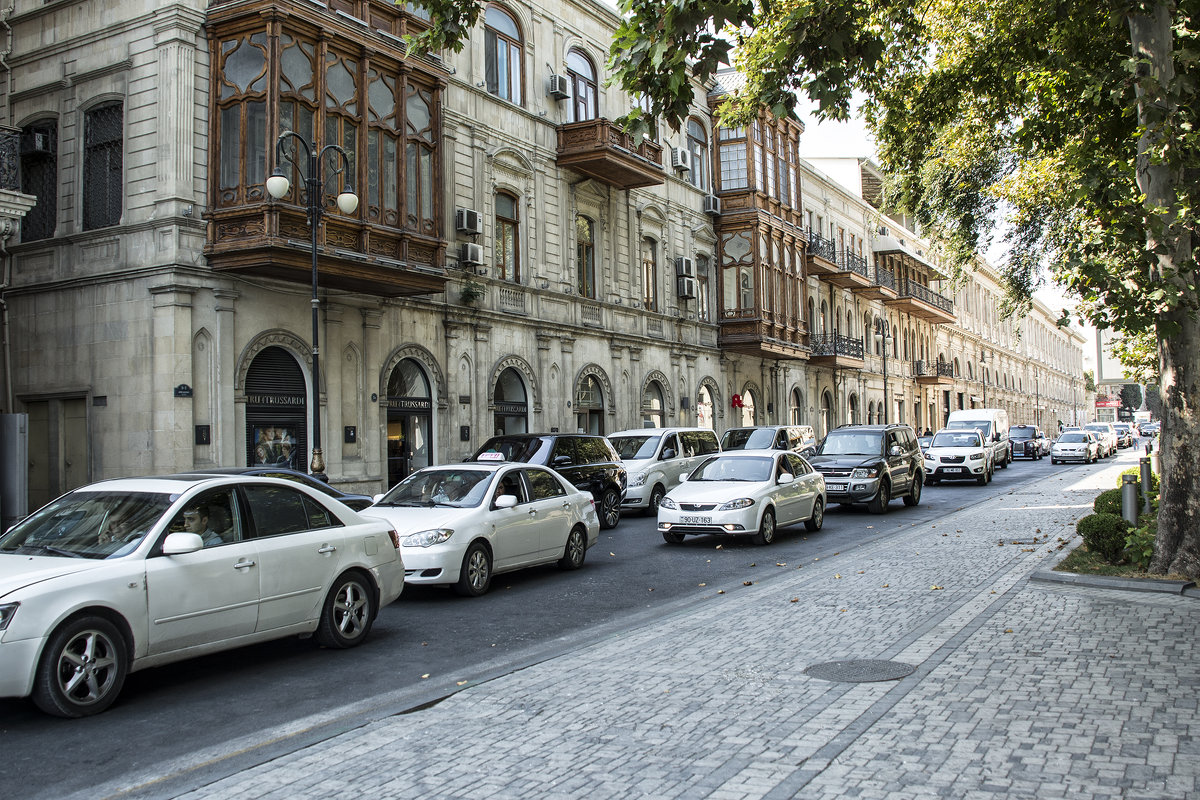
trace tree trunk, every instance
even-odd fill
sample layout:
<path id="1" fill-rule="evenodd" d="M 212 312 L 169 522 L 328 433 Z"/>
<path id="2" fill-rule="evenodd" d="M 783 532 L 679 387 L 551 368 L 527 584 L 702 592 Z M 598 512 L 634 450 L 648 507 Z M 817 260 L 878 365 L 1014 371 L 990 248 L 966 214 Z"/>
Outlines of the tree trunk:
<path id="1" fill-rule="evenodd" d="M 1161 467 L 1158 530 L 1151 572 L 1160 574 L 1173 573 L 1200 579 L 1200 492 L 1195 491 L 1200 475 L 1200 419 L 1197 412 L 1200 401 L 1200 323 L 1186 307 L 1175 307 L 1158 324 L 1163 410 L 1159 447 Z M 1191 258 L 1191 237 L 1188 230 L 1174 223 L 1178 204 L 1176 191 L 1184 177 L 1181 167 L 1173 161 L 1152 162 L 1148 154 L 1173 138 L 1175 104 L 1159 87 L 1167 87 L 1175 77 L 1172 27 L 1174 2 L 1161 0 L 1146 14 L 1128 16 L 1133 55 L 1149 63 L 1139 72 L 1138 99 L 1138 115 L 1142 131 L 1138 146 L 1137 182 L 1144 195 L 1147 210 L 1147 247 L 1159 257 L 1153 277 L 1175 281 L 1188 301 L 1195 300 L 1195 270 L 1175 277 L 1174 268 Z"/>

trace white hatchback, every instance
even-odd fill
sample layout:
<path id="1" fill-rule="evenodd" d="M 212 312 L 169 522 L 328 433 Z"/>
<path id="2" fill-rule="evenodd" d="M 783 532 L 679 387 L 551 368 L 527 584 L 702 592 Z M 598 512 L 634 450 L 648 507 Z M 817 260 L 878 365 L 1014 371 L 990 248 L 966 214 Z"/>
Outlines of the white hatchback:
<path id="1" fill-rule="evenodd" d="M 582 567 L 588 549 L 598 541 L 600 523 L 591 494 L 579 490 L 549 468 L 523 463 L 470 463 L 426 467 L 405 478 L 362 513 L 384 519 L 397 529 L 406 569 L 406 582 L 412 584 L 451 585 L 462 596 L 478 596 L 487 592 L 494 574 L 550 563 L 572 570 Z"/>
<path id="2" fill-rule="evenodd" d="M 826 495 L 824 478 L 802 457 L 789 451 L 769 450 L 740 450 L 712 456 L 701 464 L 659 503 L 658 529 L 667 543 L 678 544 L 688 535 L 751 535 L 756 544 L 770 544 L 776 537 L 776 528 L 803 522 L 809 531 L 819 530 L 823 523 Z"/>
<path id="3" fill-rule="evenodd" d="M 290 481 L 266 477 L 192 475 L 111 480 L 76 489 L 45 506 L 0 536 L 0 697 L 31 696 L 42 711 L 75 718 L 97 713 L 113 704 L 129 672 L 204 654 L 289 635 L 313 635 L 324 646 L 343 649 L 363 642 L 380 607 L 402 594 L 404 573 L 396 534 L 385 521 L 365 518 L 328 496 Z"/>
<path id="4" fill-rule="evenodd" d="M 983 433 L 974 429 L 956 429 L 941 429 L 933 437 L 924 455 L 925 463 L 925 485 L 934 485 L 943 480 L 974 480 L 981 486 L 991 481 L 995 466 L 992 460 L 993 449 L 985 443 Z"/>

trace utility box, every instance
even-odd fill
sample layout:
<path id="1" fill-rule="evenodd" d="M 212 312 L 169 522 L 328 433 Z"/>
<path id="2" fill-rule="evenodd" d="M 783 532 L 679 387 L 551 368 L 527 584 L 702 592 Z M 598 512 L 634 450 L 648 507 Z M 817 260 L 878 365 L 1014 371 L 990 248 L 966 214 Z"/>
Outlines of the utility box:
<path id="1" fill-rule="evenodd" d="M 0 532 L 5 531 L 28 514 L 28 414 L 0 414 Z"/>

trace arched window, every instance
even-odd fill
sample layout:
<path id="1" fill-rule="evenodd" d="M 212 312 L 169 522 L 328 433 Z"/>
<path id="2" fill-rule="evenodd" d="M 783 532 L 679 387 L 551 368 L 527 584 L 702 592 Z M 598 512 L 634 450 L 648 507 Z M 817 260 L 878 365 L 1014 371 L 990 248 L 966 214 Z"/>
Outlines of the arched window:
<path id="1" fill-rule="evenodd" d="M 573 49 L 567 55 L 567 70 L 572 86 L 571 122 L 577 122 L 598 118 L 598 93 L 596 71 L 590 59 L 581 50 Z"/>
<path id="2" fill-rule="evenodd" d="M 664 426 L 664 396 L 661 385 L 656 381 L 650 381 L 643 392 L 641 407 L 642 413 L 642 426 L 648 428 L 659 428 Z"/>
<path id="3" fill-rule="evenodd" d="M 90 230 L 116 225 L 120 220 L 122 207 L 123 143 L 123 104 L 119 102 L 108 102 L 95 107 L 86 112 L 84 121 L 83 186 L 83 230 Z"/>
<path id="4" fill-rule="evenodd" d="M 516 368 L 508 367 L 498 376 L 493 393 L 494 423 L 494 435 L 522 433 L 528 432 L 528 397 L 522 376 Z"/>
<path id="5" fill-rule="evenodd" d="M 577 272 L 576 278 L 577 290 L 580 296 L 593 299 L 597 297 L 595 251 L 595 222 L 584 215 L 577 215 L 576 220 Z"/>
<path id="6" fill-rule="evenodd" d="M 646 310 L 651 311 L 658 311 L 658 280 L 657 257 L 657 243 L 651 237 L 644 237 L 642 241 L 642 275 L 643 303 Z"/>
<path id="7" fill-rule="evenodd" d="M 495 263 L 497 277 L 503 280 L 521 283 L 519 236 L 519 209 L 517 197 L 504 192 L 500 192 L 495 195 L 495 226 L 494 230 L 495 242 Z"/>
<path id="8" fill-rule="evenodd" d="M 694 118 L 690 118 L 687 123 L 687 144 L 691 157 L 692 164 L 690 178 L 692 184 L 702 191 L 707 192 L 711 190 L 711 173 L 710 154 L 707 133 L 703 124 Z"/>
<path id="9" fill-rule="evenodd" d="M 56 119 L 35 122 L 23 128 L 21 132 L 20 162 L 21 192 L 36 197 L 37 204 L 28 211 L 21 223 L 21 241 L 46 240 L 54 235 L 57 218 L 57 170 L 58 124 Z"/>
<path id="10" fill-rule="evenodd" d="M 488 7 L 485 13 L 485 82 L 489 93 L 517 104 L 522 105 L 523 63 L 523 42 L 520 30 L 514 18 L 504 10 L 494 5 Z"/>

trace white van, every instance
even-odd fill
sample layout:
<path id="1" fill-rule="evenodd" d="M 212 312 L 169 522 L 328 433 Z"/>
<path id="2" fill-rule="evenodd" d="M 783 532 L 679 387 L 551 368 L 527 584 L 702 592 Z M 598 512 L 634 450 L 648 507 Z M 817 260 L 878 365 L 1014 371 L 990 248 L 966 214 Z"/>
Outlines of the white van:
<path id="1" fill-rule="evenodd" d="M 1009 420 L 1006 410 L 991 408 L 953 410 L 949 415 L 945 427 L 950 429 L 963 428 L 969 429 L 975 428 L 983 432 L 993 451 L 993 464 L 1005 470 L 1012 461 L 1012 451 L 1009 436 Z"/>
<path id="2" fill-rule="evenodd" d="M 607 438 L 620 455 L 628 473 L 628 487 L 621 507 L 645 509 L 647 514 L 657 514 L 658 503 L 665 494 L 680 483 L 680 477 L 688 473 L 709 455 L 720 452 L 721 448 L 714 432 L 705 428 L 643 428 L 608 434 Z"/>

